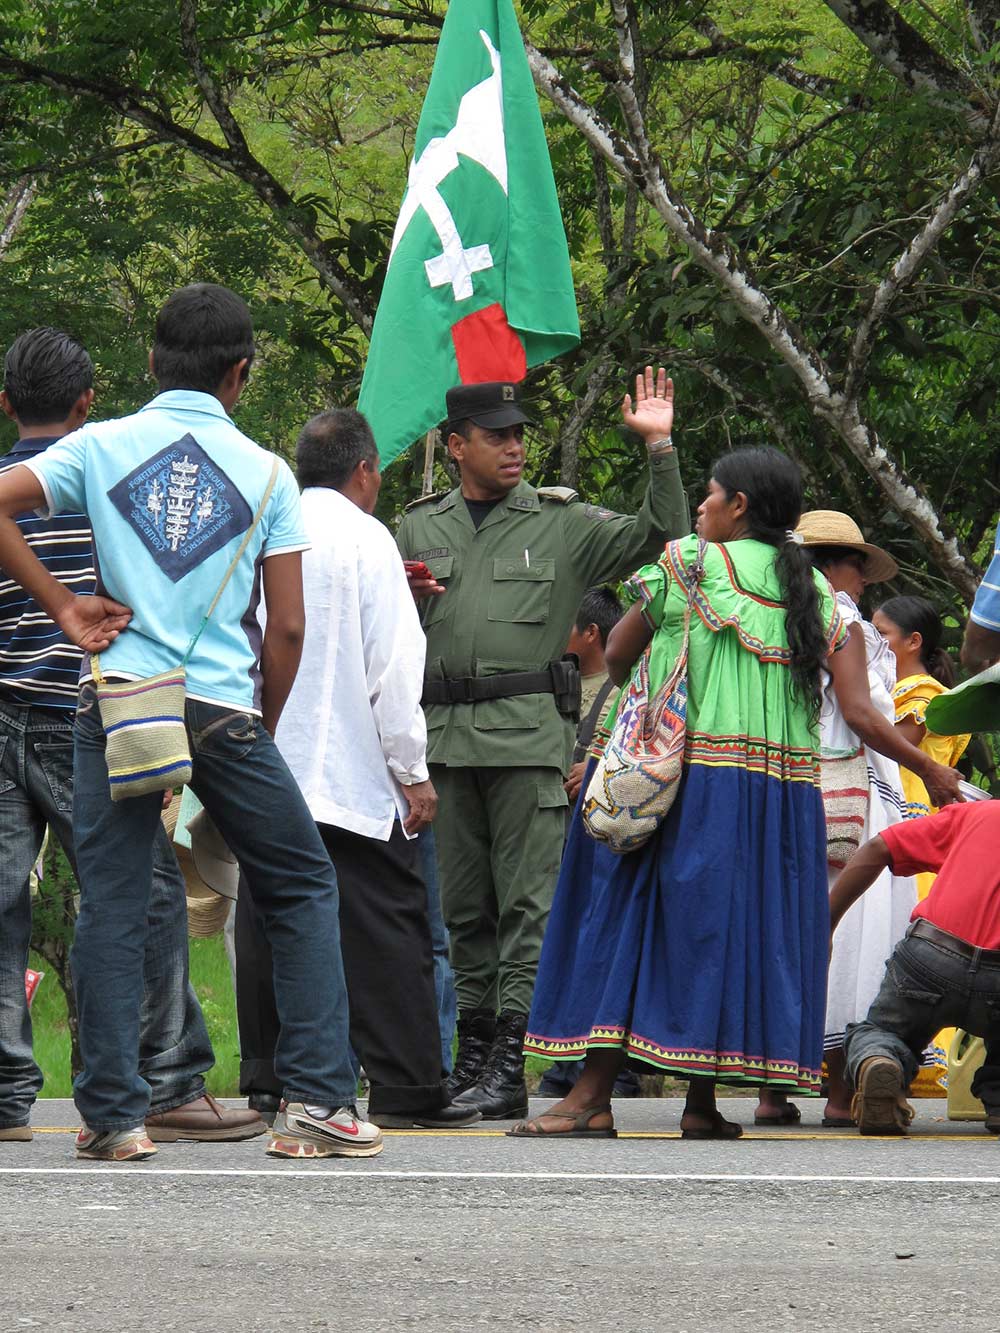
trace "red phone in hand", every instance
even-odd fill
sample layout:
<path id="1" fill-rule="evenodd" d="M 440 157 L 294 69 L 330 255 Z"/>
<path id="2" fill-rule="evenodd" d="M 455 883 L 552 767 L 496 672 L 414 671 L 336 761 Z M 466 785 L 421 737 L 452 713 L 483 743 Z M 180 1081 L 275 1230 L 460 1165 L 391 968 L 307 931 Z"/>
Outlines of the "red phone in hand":
<path id="1" fill-rule="evenodd" d="M 428 579 L 432 577 L 431 572 L 425 562 L 412 560 L 404 560 L 404 567 L 409 578 Z"/>

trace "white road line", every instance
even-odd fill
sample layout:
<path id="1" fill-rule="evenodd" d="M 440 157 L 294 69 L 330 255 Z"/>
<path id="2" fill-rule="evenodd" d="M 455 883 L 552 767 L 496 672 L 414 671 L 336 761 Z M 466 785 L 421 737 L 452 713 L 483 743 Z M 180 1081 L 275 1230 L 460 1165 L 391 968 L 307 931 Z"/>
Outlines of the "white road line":
<path id="1" fill-rule="evenodd" d="M 367 1183 L 382 1180 L 481 1180 L 603 1182 L 664 1182 L 887 1184 L 1000 1184 L 1000 1176 L 938 1175 L 873 1175 L 693 1173 L 557 1172 L 386 1170 L 375 1167 L 327 1167 L 317 1171 L 296 1166 L 287 1168 L 162 1168 L 158 1166 L 121 1168 L 122 1163 L 95 1166 L 0 1168 L 0 1176 L 101 1176 L 106 1179 L 129 1180 L 194 1177 L 295 1179 L 300 1181 L 363 1180 Z"/>

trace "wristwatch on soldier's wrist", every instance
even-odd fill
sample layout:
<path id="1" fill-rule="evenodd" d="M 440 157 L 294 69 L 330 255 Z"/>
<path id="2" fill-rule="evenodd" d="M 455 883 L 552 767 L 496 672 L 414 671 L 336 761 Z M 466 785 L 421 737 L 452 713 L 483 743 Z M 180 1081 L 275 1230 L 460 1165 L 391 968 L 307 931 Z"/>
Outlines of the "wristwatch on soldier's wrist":
<path id="1" fill-rule="evenodd" d="M 646 445 L 647 449 L 650 454 L 657 454 L 672 451 L 673 447 L 672 439 L 672 435 L 669 434 L 665 436 L 646 441 Z"/>

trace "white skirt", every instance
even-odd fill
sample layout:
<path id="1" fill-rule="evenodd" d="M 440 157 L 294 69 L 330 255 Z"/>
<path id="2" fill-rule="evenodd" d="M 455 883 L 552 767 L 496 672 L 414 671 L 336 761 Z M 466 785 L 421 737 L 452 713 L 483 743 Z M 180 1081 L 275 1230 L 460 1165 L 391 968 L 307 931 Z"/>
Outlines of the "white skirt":
<path id="1" fill-rule="evenodd" d="M 914 877 L 897 877 L 886 870 L 846 913 L 834 935 L 829 973 L 824 1050 L 841 1049 L 847 1025 L 864 1019 L 881 986 L 886 963 L 895 946 L 904 935 L 918 897 Z M 869 786 L 868 810 L 861 842 L 880 834 L 885 828 L 903 821 L 905 807 L 897 763 L 866 748 Z M 830 870 L 830 886 L 838 872 Z"/>

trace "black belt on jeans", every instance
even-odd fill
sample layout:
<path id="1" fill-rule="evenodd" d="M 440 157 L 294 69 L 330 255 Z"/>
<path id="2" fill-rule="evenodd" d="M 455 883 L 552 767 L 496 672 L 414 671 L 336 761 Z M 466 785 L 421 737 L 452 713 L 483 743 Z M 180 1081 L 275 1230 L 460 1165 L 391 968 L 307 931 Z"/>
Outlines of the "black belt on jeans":
<path id="1" fill-rule="evenodd" d="M 1000 966 L 1000 950 L 982 949 L 941 929 L 925 918 L 920 917 L 912 922 L 907 932 L 908 936 L 917 936 L 925 939 L 965 958 L 985 965 Z"/>

